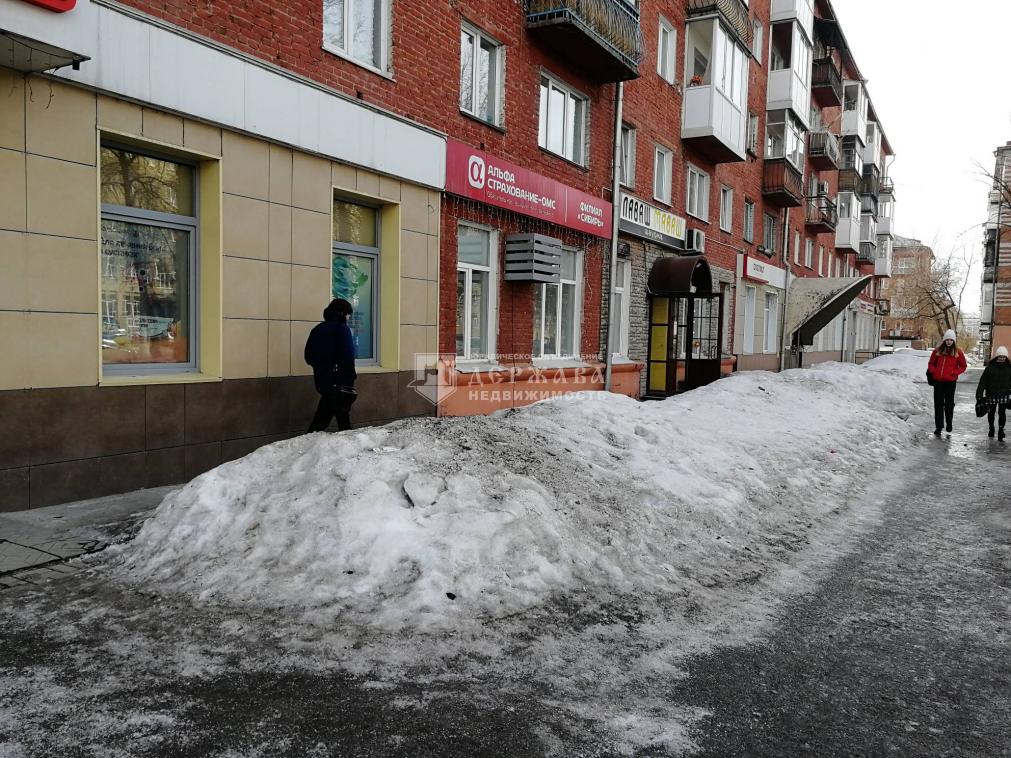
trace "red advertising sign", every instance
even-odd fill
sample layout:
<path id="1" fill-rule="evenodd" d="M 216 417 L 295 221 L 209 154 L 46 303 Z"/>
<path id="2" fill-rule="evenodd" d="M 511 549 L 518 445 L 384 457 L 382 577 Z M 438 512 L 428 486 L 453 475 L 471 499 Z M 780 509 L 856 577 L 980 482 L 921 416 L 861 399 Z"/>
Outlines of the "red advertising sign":
<path id="1" fill-rule="evenodd" d="M 77 0 L 28 0 L 26 1 L 54 12 L 61 13 L 72 10 L 75 6 Z"/>
<path id="2" fill-rule="evenodd" d="M 538 174 L 450 138 L 447 145 L 447 168 L 446 191 L 458 195 L 604 238 L 610 238 L 612 227 L 612 203 Z"/>

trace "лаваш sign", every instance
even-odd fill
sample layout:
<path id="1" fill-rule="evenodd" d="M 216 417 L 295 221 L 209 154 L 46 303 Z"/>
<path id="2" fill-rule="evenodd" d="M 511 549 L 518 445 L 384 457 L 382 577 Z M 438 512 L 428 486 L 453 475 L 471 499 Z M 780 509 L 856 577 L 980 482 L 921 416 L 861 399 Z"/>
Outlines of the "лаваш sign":
<path id="1" fill-rule="evenodd" d="M 62 13 L 72 10 L 76 5 L 77 0 L 26 0 L 27 2 L 57 13 Z"/>
<path id="2" fill-rule="evenodd" d="M 622 194 L 620 207 L 619 230 L 675 249 L 683 249 L 686 232 L 686 222 L 684 218 L 651 205 L 628 194 Z"/>
<path id="3" fill-rule="evenodd" d="M 450 193 L 506 209 L 600 237 L 610 238 L 613 212 L 611 203 L 499 158 L 450 138 L 447 142 L 447 166 L 446 191 Z"/>

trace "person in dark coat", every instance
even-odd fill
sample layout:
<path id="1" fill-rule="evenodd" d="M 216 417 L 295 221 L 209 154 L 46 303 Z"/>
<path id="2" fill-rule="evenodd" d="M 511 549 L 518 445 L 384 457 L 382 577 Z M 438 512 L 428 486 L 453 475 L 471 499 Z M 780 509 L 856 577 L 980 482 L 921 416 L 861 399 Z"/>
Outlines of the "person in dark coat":
<path id="1" fill-rule="evenodd" d="M 933 351 L 929 360 L 927 372 L 933 383 L 935 415 L 935 435 L 940 436 L 943 424 L 946 428 L 947 432 L 951 433 L 953 416 L 956 385 L 959 376 L 967 370 L 967 362 L 963 352 L 956 346 L 956 333 L 949 329 L 945 333 L 941 344 Z"/>
<path id="2" fill-rule="evenodd" d="M 315 388 L 320 395 L 319 404 L 307 433 L 326 430 L 332 419 L 336 417 L 339 431 L 351 429 L 350 410 L 357 396 L 354 386 L 357 376 L 355 365 L 355 347 L 353 335 L 347 322 L 353 311 L 351 304 L 345 299 L 335 299 L 323 310 L 323 322 L 315 326 L 309 334 L 304 351 L 305 362 L 313 368 Z"/>
<path id="3" fill-rule="evenodd" d="M 989 426 L 988 436 L 992 438 L 995 432 L 994 424 L 995 416 L 998 416 L 999 426 L 998 439 L 1003 440 L 1005 436 L 1006 412 L 1007 405 L 1011 402 L 1011 363 L 1008 356 L 1008 349 L 1004 346 L 999 346 L 995 352 L 994 357 L 985 368 L 979 382 L 976 393 L 976 401 L 984 401 L 988 408 L 987 415 Z"/>

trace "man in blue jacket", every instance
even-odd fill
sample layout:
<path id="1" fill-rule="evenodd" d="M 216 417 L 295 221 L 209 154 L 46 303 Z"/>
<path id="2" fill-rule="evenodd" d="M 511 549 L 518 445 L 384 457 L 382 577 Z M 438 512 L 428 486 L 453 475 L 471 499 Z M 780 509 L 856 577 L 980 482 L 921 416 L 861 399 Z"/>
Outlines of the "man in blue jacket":
<path id="1" fill-rule="evenodd" d="M 337 418 L 338 430 L 343 431 L 351 428 L 350 409 L 357 396 L 354 386 L 356 379 L 354 338 L 347 322 L 353 311 L 351 304 L 345 299 L 334 299 L 323 311 L 323 322 L 312 328 L 306 343 L 304 353 L 305 362 L 313 368 L 315 386 L 320 395 L 320 400 L 308 432 L 325 431 L 333 418 Z"/>

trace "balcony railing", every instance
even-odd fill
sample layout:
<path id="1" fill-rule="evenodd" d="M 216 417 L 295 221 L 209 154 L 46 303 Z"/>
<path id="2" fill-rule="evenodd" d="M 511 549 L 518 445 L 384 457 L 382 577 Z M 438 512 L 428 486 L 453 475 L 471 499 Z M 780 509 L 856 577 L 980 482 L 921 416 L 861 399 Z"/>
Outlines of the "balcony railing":
<path id="1" fill-rule="evenodd" d="M 872 215 L 876 221 L 879 214 L 879 204 L 877 196 L 870 194 L 861 195 L 861 215 Z"/>
<path id="2" fill-rule="evenodd" d="M 858 263 L 875 263 L 877 256 L 876 246 L 875 243 L 862 241 L 860 244 L 856 259 Z"/>
<path id="3" fill-rule="evenodd" d="M 830 233 L 836 230 L 838 223 L 838 208 L 835 202 L 826 195 L 821 194 L 807 198 L 806 221 L 807 228 L 816 233 Z"/>
<path id="4" fill-rule="evenodd" d="M 815 102 L 821 107 L 840 107 L 843 102 L 843 82 L 841 72 L 835 61 L 832 57 L 825 57 L 814 60 L 812 72 L 812 96 Z"/>
<path id="5" fill-rule="evenodd" d="M 991 265 L 983 266 L 982 282 L 985 284 L 993 283 L 996 281 L 995 276 L 995 266 Z"/>
<path id="6" fill-rule="evenodd" d="M 637 78 L 644 50 L 644 44 L 637 10 L 623 0 L 526 0 L 527 28 L 554 46 L 559 57 L 578 63 L 589 69 L 600 82 L 616 82 Z"/>
<path id="7" fill-rule="evenodd" d="M 695 16 L 718 13 L 722 16 L 740 43 L 750 50 L 752 45 L 753 28 L 747 6 L 740 0 L 688 0 L 688 16 Z"/>
<path id="8" fill-rule="evenodd" d="M 879 192 L 880 195 L 893 195 L 895 194 L 893 179 L 886 175 L 880 177 Z"/>
<path id="9" fill-rule="evenodd" d="M 763 181 L 763 195 L 770 204 L 780 207 L 800 207 L 804 201 L 803 173 L 785 158 L 765 159 Z"/>
<path id="10" fill-rule="evenodd" d="M 838 170 L 841 159 L 840 145 L 838 136 L 826 130 L 810 132 L 808 138 L 808 156 L 813 166 L 819 170 Z"/>

